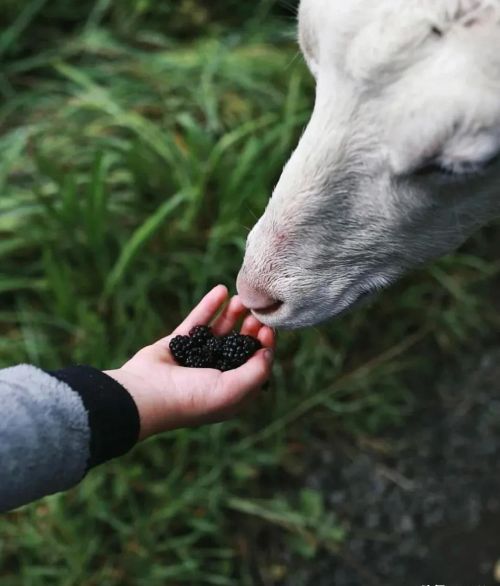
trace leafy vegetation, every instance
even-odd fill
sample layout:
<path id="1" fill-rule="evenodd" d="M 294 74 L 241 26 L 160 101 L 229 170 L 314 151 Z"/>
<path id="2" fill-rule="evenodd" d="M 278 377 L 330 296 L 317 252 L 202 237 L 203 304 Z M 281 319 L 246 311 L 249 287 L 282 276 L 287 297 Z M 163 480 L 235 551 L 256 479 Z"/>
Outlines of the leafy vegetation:
<path id="1" fill-rule="evenodd" d="M 109 368 L 118 365 L 136 349 L 168 332 L 211 285 L 222 282 L 233 288 L 247 232 L 262 211 L 273 186 L 308 117 L 314 88 L 294 45 L 291 19 L 271 0 L 252 3 L 214 1 L 87 0 L 76 5 L 60 0 L 4 0 L 3 11 L 10 19 L 0 35 L 0 53 L 4 59 L 0 82 L 0 332 L 0 362 L 4 366 L 25 360 L 49 368 L 76 361 Z M 350 532 L 326 506 L 323 496 L 304 486 L 302 475 L 311 439 L 348 435 L 353 441 L 402 423 L 413 411 L 416 393 L 432 382 L 435 370 L 477 347 L 498 331 L 499 231 L 490 227 L 458 254 L 443 260 L 384 294 L 375 304 L 337 322 L 297 333 L 280 333 L 278 359 L 270 390 L 241 419 L 207 428 L 178 431 L 144 443 L 126 457 L 90 473 L 81 486 L 6 515 L 0 521 L 0 579 L 3 586 L 234 584 L 279 583 L 287 578 L 283 555 L 313 557 L 320 547 L 336 552 Z"/>

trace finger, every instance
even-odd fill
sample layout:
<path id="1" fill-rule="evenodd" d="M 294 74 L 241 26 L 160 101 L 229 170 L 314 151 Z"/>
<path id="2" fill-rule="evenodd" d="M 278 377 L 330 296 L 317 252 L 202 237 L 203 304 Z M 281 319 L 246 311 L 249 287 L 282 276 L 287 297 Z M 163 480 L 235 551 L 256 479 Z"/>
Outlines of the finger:
<path id="1" fill-rule="evenodd" d="M 266 326 L 262 326 L 259 331 L 257 337 L 261 343 L 265 347 L 274 349 L 275 345 L 275 333 L 273 329 Z"/>
<path id="2" fill-rule="evenodd" d="M 236 294 L 230 301 L 222 313 L 216 320 L 212 327 L 214 334 L 218 336 L 222 336 L 227 334 L 234 328 L 237 321 L 246 314 L 248 310 L 243 304 L 240 298 Z"/>
<path id="3" fill-rule="evenodd" d="M 172 335 L 187 335 L 192 328 L 197 325 L 207 325 L 219 309 L 221 305 L 225 302 L 228 296 L 228 289 L 223 285 L 218 285 L 207 294 L 191 312 L 186 318 L 175 330 Z"/>
<path id="4" fill-rule="evenodd" d="M 237 369 L 228 371 L 222 374 L 221 381 L 224 391 L 232 396 L 233 401 L 239 401 L 250 392 L 260 387 L 270 376 L 273 359 L 273 351 L 268 348 L 258 352 L 246 363 Z"/>
<path id="5" fill-rule="evenodd" d="M 255 337 L 258 335 L 262 325 L 258 319 L 252 315 L 248 315 L 245 319 L 242 325 L 241 330 L 241 334 L 245 335 L 249 335 Z"/>

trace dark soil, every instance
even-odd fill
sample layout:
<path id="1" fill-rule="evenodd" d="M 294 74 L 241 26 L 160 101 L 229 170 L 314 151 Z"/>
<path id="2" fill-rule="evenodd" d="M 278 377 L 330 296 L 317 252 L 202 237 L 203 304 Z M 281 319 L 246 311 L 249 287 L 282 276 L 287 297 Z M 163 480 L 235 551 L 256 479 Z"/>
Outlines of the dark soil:
<path id="1" fill-rule="evenodd" d="M 348 528 L 345 550 L 338 556 L 325 552 L 312 562 L 300 562 L 288 575 L 285 586 L 371 586 L 420 586 L 424 584 L 452 586 L 494 586 L 500 582 L 500 349 L 494 349 L 464 365 L 459 373 L 443 375 L 434 388 L 423 392 L 422 407 L 409 425 L 378 440 L 354 446 L 348 441 L 333 446 L 319 443 L 308 451 L 314 455 L 308 469 L 306 485 L 322 492 L 326 497 L 329 509 L 336 511 Z M 298 562 L 289 560 L 293 567 Z"/>

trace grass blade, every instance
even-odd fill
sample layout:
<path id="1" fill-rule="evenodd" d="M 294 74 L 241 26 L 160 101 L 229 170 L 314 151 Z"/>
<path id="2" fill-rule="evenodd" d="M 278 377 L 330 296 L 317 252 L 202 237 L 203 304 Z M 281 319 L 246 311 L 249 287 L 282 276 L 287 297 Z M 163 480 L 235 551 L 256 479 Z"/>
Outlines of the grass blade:
<path id="1" fill-rule="evenodd" d="M 140 250 L 161 226 L 166 219 L 179 205 L 185 201 L 185 194 L 179 193 L 167 201 L 137 228 L 125 246 L 110 274 L 105 287 L 105 296 L 111 295 L 119 284 L 122 282 L 132 262 Z"/>

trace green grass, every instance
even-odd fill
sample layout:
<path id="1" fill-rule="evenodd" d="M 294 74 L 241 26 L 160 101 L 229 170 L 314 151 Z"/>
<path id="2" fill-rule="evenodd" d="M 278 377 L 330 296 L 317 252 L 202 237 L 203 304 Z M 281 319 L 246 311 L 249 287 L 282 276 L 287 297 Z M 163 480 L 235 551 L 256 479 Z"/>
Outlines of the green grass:
<path id="1" fill-rule="evenodd" d="M 77 16 L 64 14 L 66 2 L 25 2 L 0 37 L 0 51 L 7 57 L 0 78 L 0 190 L 0 364 L 26 361 L 50 368 L 76 361 L 109 368 L 117 365 L 141 346 L 168 332 L 210 287 L 222 281 L 233 290 L 247 232 L 262 212 L 273 186 L 308 117 L 312 101 L 312 83 L 291 41 L 290 21 L 268 16 L 274 3 L 263 1 L 251 11 L 225 18 L 222 0 L 203 16 L 203 27 L 181 20 L 191 13 L 166 1 L 156 14 L 152 2 L 132 2 L 125 18 L 118 2 L 85 2 Z M 270 391 L 237 420 L 220 425 L 171 433 L 143 444 L 126 457 L 92 472 L 79 487 L 4 516 L 0 522 L 0 581 L 3 586 L 128 586 L 253 584 L 256 565 L 271 584 L 287 577 L 279 551 L 310 559 L 322 547 L 335 551 L 350 532 L 325 505 L 324 496 L 305 487 L 303 472 L 309 447 L 318 436 L 333 442 L 340 432 L 355 439 L 375 435 L 411 416 L 420 386 L 430 386 L 440 368 L 479 348 L 498 331 L 498 229 L 489 228 L 456 254 L 409 278 L 368 307 L 337 322 L 296 333 L 280 333 L 277 362 Z M 64 35 L 57 17 L 72 20 Z M 159 27 L 169 10 L 173 21 Z M 187 33 L 204 29 L 199 38 Z"/>

